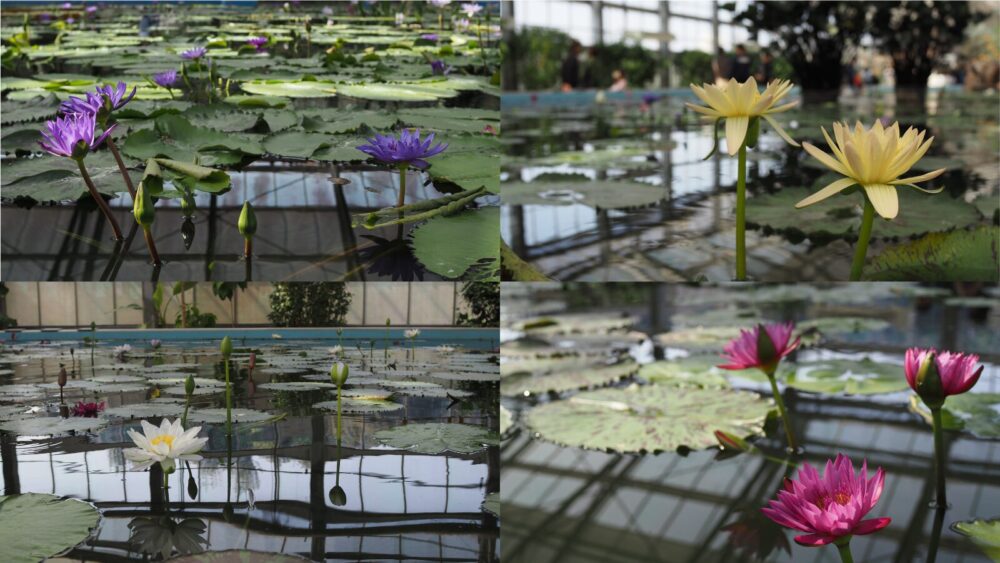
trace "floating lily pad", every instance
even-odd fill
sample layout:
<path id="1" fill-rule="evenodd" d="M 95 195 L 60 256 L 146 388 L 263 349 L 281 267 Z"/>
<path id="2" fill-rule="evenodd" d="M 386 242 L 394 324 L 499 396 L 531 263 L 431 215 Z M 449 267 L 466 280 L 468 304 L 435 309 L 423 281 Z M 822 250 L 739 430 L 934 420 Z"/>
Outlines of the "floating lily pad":
<path id="1" fill-rule="evenodd" d="M 347 414 L 369 414 L 389 412 L 400 410 L 404 408 L 403 404 L 381 399 L 367 398 L 342 398 L 341 412 Z M 311 408 L 337 413 L 337 400 L 332 400 L 313 404 Z"/>
<path id="2" fill-rule="evenodd" d="M 98 418 L 73 417 L 67 418 L 34 416 L 34 417 L 11 420 L 0 423 L 0 430 L 26 436 L 58 436 L 91 432 L 101 428 L 107 424 L 106 420 Z"/>
<path id="3" fill-rule="evenodd" d="M 461 372 L 430 372 L 427 377 L 449 381 L 466 381 L 489 382 L 500 381 L 500 373 L 481 372 L 463 371 Z"/>
<path id="4" fill-rule="evenodd" d="M 500 518 L 500 507 L 501 503 L 500 494 L 497 492 L 487 494 L 482 505 L 483 510 Z"/>
<path id="5" fill-rule="evenodd" d="M 505 434 L 512 428 L 514 421 L 512 412 L 502 405 L 500 407 L 500 431 L 501 435 Z"/>
<path id="6" fill-rule="evenodd" d="M 471 397 L 475 395 L 473 392 L 464 390 L 441 387 L 437 388 L 419 387 L 421 388 L 401 388 L 395 392 L 400 395 L 411 396 L 445 398 L 459 399 Z"/>
<path id="7" fill-rule="evenodd" d="M 477 280 L 484 281 L 499 280 L 500 212 L 498 206 L 489 207 L 463 211 L 453 215 L 438 215 L 415 228 L 411 238 L 415 257 L 429 270 L 448 279 L 462 279 L 475 266 Z"/>
<path id="8" fill-rule="evenodd" d="M 379 380 L 378 385 L 391 389 L 400 389 L 407 388 L 411 389 L 418 388 L 438 388 L 442 387 L 441 385 L 436 383 L 425 381 L 399 380 Z"/>
<path id="9" fill-rule="evenodd" d="M 353 388 L 341 390 L 341 394 L 343 398 L 365 399 L 370 399 L 385 400 L 392 396 L 393 392 L 388 390 L 373 388 Z"/>
<path id="10" fill-rule="evenodd" d="M 932 233 L 918 239 L 887 248 L 877 256 L 869 260 L 863 273 L 866 279 L 878 281 L 907 280 L 918 280 L 929 282 L 964 281 L 982 281 L 997 282 L 1000 276 L 1000 226 L 982 226 L 971 230 L 961 230 L 945 233 Z"/>
<path id="11" fill-rule="evenodd" d="M 654 339 L 663 346 L 698 350 L 722 350 L 727 343 L 739 336 L 741 329 L 747 327 L 727 326 L 719 327 L 697 327 L 682 329 L 656 335 Z"/>
<path id="12" fill-rule="evenodd" d="M 243 83 L 239 86 L 246 92 L 261 96 L 295 98 L 319 98 L 336 96 L 337 88 L 333 83 L 317 81 L 252 81 Z"/>
<path id="13" fill-rule="evenodd" d="M 794 364 L 794 372 L 784 378 L 784 382 L 789 386 L 804 391 L 817 393 L 874 394 L 888 393 L 906 390 L 908 386 L 901 365 L 878 363 L 866 358 L 859 361 L 849 360 L 829 360 Z"/>
<path id="14" fill-rule="evenodd" d="M 764 422 L 771 408 L 771 402 L 754 393 L 721 389 L 682 388 L 632 385 L 626 388 L 602 389 L 581 393 L 569 399 L 545 404 L 534 408 L 523 415 L 523 422 L 542 438 L 562 445 L 626 453 L 638 453 L 701 449 L 717 444 L 714 431 L 719 430 L 743 437 L 761 433 Z"/>
<path id="15" fill-rule="evenodd" d="M 197 423 L 218 424 L 226 422 L 226 408 L 205 408 L 203 409 L 191 409 L 188 415 L 188 421 Z M 265 412 L 248 409 L 238 408 L 233 408 L 231 420 L 234 424 L 242 422 L 258 422 L 270 419 L 274 416 Z"/>
<path id="16" fill-rule="evenodd" d="M 814 328 L 824 335 L 841 335 L 865 332 L 881 331 L 892 326 L 887 320 L 864 317 L 824 317 L 803 321 L 798 324 L 798 330 L 803 331 Z"/>
<path id="17" fill-rule="evenodd" d="M 331 383 L 317 382 L 283 382 L 281 383 L 267 383 L 258 385 L 258 389 L 275 391 L 298 392 L 303 392 L 316 391 L 328 389 L 336 389 L 335 385 Z"/>
<path id="18" fill-rule="evenodd" d="M 986 520 L 961 521 L 953 523 L 951 528 L 958 533 L 970 538 L 983 552 L 988 557 L 994 561 L 1000 561 L 1000 519 Z"/>
<path id="19" fill-rule="evenodd" d="M 957 431 L 962 430 L 969 432 L 978 437 L 988 439 L 1000 439 L 1000 393 L 966 393 L 948 397 L 942 410 L 944 428 Z M 927 423 L 931 425 L 931 416 L 929 411 L 916 395 L 911 395 L 910 410 L 920 415 Z"/>
<path id="20" fill-rule="evenodd" d="M 554 372 L 545 375 L 515 374 L 503 378 L 501 382 L 501 393 L 505 396 L 526 396 L 548 392 L 563 392 L 572 390 L 589 388 L 611 384 L 632 375 L 638 371 L 639 367 L 635 362 L 628 361 L 619 364 L 607 365 L 592 365 L 585 368 Z"/>
<path id="21" fill-rule="evenodd" d="M 126 405 L 106 409 L 102 414 L 107 417 L 129 419 L 161 418 L 166 417 L 177 417 L 182 415 L 184 410 L 184 405 L 178 402 L 160 401 L 149 402 Z"/>
<path id="22" fill-rule="evenodd" d="M 638 375 L 649 382 L 657 385 L 678 386 L 694 386 L 704 388 L 720 388 L 730 386 L 725 371 L 717 367 L 722 362 L 720 357 L 706 356 L 695 356 L 671 360 L 659 361 L 644 365 L 640 369 Z"/>
<path id="23" fill-rule="evenodd" d="M 90 537 L 91 531 L 97 527 L 100 517 L 98 510 L 91 504 L 75 499 L 67 499 L 45 494 L 28 493 L 0 497 L 0 545 L 4 553 L 4 561 L 8 563 L 33 563 L 59 555 Z"/>
<path id="24" fill-rule="evenodd" d="M 667 197 L 667 192 L 663 187 L 637 182 L 613 181 L 591 181 L 587 182 L 546 182 L 526 183 L 514 182 L 501 184 L 501 199 L 505 205 L 571 205 L 578 204 L 607 209 L 620 209 L 650 205 Z"/>
<path id="25" fill-rule="evenodd" d="M 435 101 L 439 99 L 454 97 L 458 95 L 458 90 L 429 87 L 425 85 L 396 83 L 389 84 L 379 83 L 369 83 L 365 84 L 347 84 L 337 86 L 338 95 L 370 100 L 412 102 Z"/>
<path id="26" fill-rule="evenodd" d="M 632 317 L 597 314 L 568 314 L 529 318 L 512 324 L 513 329 L 537 336 L 548 337 L 573 334 L 601 334 L 626 330 L 636 323 L 636 319 Z"/>
<path id="27" fill-rule="evenodd" d="M 410 424 L 376 432 L 374 437 L 384 444 L 397 449 L 403 449 L 415 453 L 429 454 L 433 455 L 445 452 L 464 453 L 473 453 L 499 443 L 499 438 L 497 434 L 481 427 L 463 424 L 433 423 L 423 423 L 421 424 Z"/>

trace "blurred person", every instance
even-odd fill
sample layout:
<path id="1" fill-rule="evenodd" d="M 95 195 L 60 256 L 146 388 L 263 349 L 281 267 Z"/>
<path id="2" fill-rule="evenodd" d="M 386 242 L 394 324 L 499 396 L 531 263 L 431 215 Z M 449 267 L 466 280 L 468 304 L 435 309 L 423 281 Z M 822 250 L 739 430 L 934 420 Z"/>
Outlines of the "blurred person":
<path id="1" fill-rule="evenodd" d="M 732 78 L 741 83 L 747 81 L 751 76 L 752 59 L 743 44 L 738 44 L 735 48 L 735 52 L 731 60 L 731 64 L 730 69 Z"/>
<path id="2" fill-rule="evenodd" d="M 579 64 L 581 69 L 581 77 L 579 83 L 579 88 L 595 88 L 598 86 L 597 81 L 594 75 L 594 70 L 597 64 L 598 54 L 596 46 L 592 46 L 581 53 Z"/>
<path id="3" fill-rule="evenodd" d="M 773 62 L 773 57 L 767 49 L 761 51 L 758 71 L 756 74 L 756 80 L 758 84 L 765 85 L 774 79 Z"/>
<path id="4" fill-rule="evenodd" d="M 566 92 L 570 92 L 577 88 L 579 84 L 580 74 L 578 57 L 582 49 L 581 44 L 577 41 L 573 41 L 570 46 L 569 51 L 566 57 L 562 62 L 560 73 L 561 77 L 561 91 Z"/>
<path id="5" fill-rule="evenodd" d="M 618 92 L 625 91 L 628 87 L 628 82 L 622 70 L 620 69 L 615 69 L 612 73 L 612 84 L 609 89 L 611 92 Z"/>
<path id="6" fill-rule="evenodd" d="M 712 61 L 712 66 L 713 74 L 716 85 L 721 86 L 727 82 L 731 76 L 731 60 L 722 47 L 719 47 L 715 56 Z"/>

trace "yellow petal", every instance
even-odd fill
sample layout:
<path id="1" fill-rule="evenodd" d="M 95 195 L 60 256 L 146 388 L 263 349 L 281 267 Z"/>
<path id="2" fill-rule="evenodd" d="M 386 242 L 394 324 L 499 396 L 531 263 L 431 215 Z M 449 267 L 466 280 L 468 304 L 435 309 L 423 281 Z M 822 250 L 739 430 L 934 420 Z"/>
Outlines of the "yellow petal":
<path id="1" fill-rule="evenodd" d="M 761 115 L 764 111 L 772 102 L 772 98 L 769 94 L 760 98 L 752 107 L 749 112 L 749 115 Z"/>
<path id="2" fill-rule="evenodd" d="M 896 185 L 909 184 L 926 181 L 937 177 L 944 173 L 947 170 L 943 168 L 917 176 L 907 178 L 903 178 L 891 181 L 890 184 Z"/>
<path id="3" fill-rule="evenodd" d="M 767 110 L 767 113 L 778 113 L 790 110 L 799 105 L 800 101 L 798 100 L 792 102 L 775 107 Z M 780 96 L 776 96 L 775 101 L 780 98 Z"/>
<path id="4" fill-rule="evenodd" d="M 876 212 L 885 219 L 892 219 L 896 217 L 898 213 L 898 197 L 894 186 L 882 184 L 869 184 L 863 186 L 868 197 L 874 207 Z"/>
<path id="5" fill-rule="evenodd" d="M 714 109 L 725 115 L 731 115 L 733 110 L 733 105 L 726 94 L 718 88 L 710 86 L 704 90 L 705 95 L 707 96 L 709 105 Z"/>
<path id="6" fill-rule="evenodd" d="M 839 162 L 832 157 L 811 144 L 803 141 L 802 146 L 808 153 L 830 169 L 845 176 L 852 176 L 851 172 Z"/>
<path id="7" fill-rule="evenodd" d="M 801 208 L 818 202 L 837 194 L 847 188 L 855 184 L 855 180 L 851 178 L 841 178 L 828 185 L 799 202 L 794 207 Z"/>
<path id="8" fill-rule="evenodd" d="M 715 117 L 722 117 L 722 114 L 716 110 L 711 108 L 698 105 L 688 102 L 684 104 L 690 109 L 699 113 Z"/>
<path id="9" fill-rule="evenodd" d="M 853 174 L 845 174 L 861 180 L 867 179 L 867 166 L 861 155 L 853 143 L 848 143 L 844 151 Z"/>
<path id="10" fill-rule="evenodd" d="M 766 114 L 761 116 L 768 122 L 778 135 L 784 139 L 788 143 L 793 146 L 799 146 L 799 144 L 787 134 L 787 133 L 777 122 L 767 115 Z"/>
<path id="11" fill-rule="evenodd" d="M 727 149 L 730 155 L 735 155 L 743 144 L 747 132 L 749 120 L 748 116 L 731 116 L 726 118 L 726 131 Z"/>

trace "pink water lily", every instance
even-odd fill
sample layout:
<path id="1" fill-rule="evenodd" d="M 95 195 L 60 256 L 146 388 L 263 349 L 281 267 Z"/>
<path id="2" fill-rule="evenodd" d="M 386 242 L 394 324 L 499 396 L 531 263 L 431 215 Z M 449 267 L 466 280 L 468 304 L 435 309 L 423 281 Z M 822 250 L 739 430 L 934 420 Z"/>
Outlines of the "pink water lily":
<path id="1" fill-rule="evenodd" d="M 863 462 L 860 472 L 856 476 L 851 459 L 839 453 L 835 461 L 828 461 L 822 476 L 810 463 L 804 463 L 795 480 L 786 479 L 784 487 L 762 512 L 778 524 L 805 533 L 794 538 L 797 543 L 806 546 L 822 546 L 853 535 L 868 535 L 889 526 L 891 517 L 863 519 L 876 505 L 882 492 L 884 483 L 884 471 L 880 467 L 869 480 L 867 470 L 867 461 Z"/>
<path id="2" fill-rule="evenodd" d="M 973 354 L 955 353 L 944 351 L 939 353 L 932 349 L 909 348 L 905 353 L 904 368 L 907 381 L 912 390 L 917 391 L 917 379 L 920 368 L 928 354 L 934 354 L 934 359 L 941 382 L 942 390 L 945 397 L 964 393 L 969 390 L 977 383 L 984 368 L 981 364 L 976 370 L 976 365 L 979 361 L 979 356 Z"/>
<path id="3" fill-rule="evenodd" d="M 718 367 L 729 370 L 740 370 L 752 368 L 758 368 L 766 371 L 769 367 L 773 370 L 772 362 L 776 363 L 796 349 L 800 343 L 800 337 L 791 342 L 791 337 L 795 327 L 793 321 L 782 324 L 759 325 L 749 330 L 741 330 L 740 336 L 733 340 L 725 346 L 723 356 L 729 363 Z M 773 343 L 776 354 L 775 358 L 762 358 L 758 350 L 759 332 L 763 328 Z"/>

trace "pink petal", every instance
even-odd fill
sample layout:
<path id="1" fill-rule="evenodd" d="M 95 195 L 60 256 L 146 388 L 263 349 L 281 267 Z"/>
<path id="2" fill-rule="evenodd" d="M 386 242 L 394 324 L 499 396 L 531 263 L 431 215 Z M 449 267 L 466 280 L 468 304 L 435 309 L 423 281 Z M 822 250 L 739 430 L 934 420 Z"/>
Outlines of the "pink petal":
<path id="1" fill-rule="evenodd" d="M 882 529 L 889 525 L 892 519 L 887 517 L 885 518 L 875 518 L 862 521 L 850 532 L 854 535 L 865 535 L 873 533 Z"/>
<path id="2" fill-rule="evenodd" d="M 836 540 L 836 537 L 830 535 L 816 534 L 806 534 L 804 535 L 796 536 L 794 539 L 798 544 L 809 547 L 817 547 L 829 544 Z"/>

